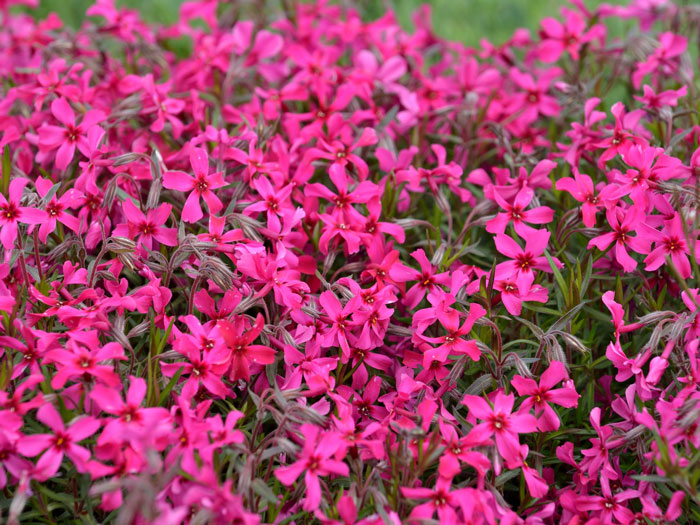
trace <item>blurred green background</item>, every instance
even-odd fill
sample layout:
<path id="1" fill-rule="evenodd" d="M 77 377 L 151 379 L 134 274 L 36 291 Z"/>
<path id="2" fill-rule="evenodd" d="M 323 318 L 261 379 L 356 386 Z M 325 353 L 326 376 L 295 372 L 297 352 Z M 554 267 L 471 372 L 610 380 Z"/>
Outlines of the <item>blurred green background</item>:
<path id="1" fill-rule="evenodd" d="M 411 13 L 423 3 L 431 4 L 433 11 L 433 22 L 436 32 L 442 37 L 471 44 L 477 44 L 481 38 L 487 38 L 495 43 L 504 42 L 517 27 L 525 27 L 533 31 L 537 29 L 539 20 L 547 16 L 557 16 L 561 7 L 570 4 L 564 0 L 357 0 L 344 3 L 355 6 L 370 20 L 383 14 L 386 5 L 392 5 L 403 25 L 407 28 L 411 28 Z M 117 0 L 117 4 L 139 9 L 148 22 L 171 23 L 177 19 L 179 6 L 183 0 Z M 91 0 L 40 0 L 40 6 L 37 12 L 39 16 L 44 16 L 54 10 L 67 23 L 75 27 L 83 21 L 85 11 L 92 2 Z M 593 7 L 600 4 L 604 0 L 585 0 L 588 6 Z M 609 4 L 621 3 L 620 0 L 606 0 Z M 235 2 L 246 3 L 245 0 L 234 0 Z"/>

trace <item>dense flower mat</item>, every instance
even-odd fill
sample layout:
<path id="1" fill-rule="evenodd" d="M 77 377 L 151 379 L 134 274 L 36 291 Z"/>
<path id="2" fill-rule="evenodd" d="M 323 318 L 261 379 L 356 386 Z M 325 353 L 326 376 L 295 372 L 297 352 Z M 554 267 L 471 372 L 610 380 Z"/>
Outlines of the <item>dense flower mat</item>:
<path id="1" fill-rule="evenodd" d="M 415 14 L 413 33 L 402 30 L 391 12 L 369 23 L 356 11 L 321 1 L 297 5 L 283 1 L 284 12 L 243 12 L 241 3 L 184 2 L 176 25 L 158 28 L 105 0 L 90 7 L 88 21 L 75 33 L 54 16 L 38 21 L 8 9 L 19 1 L 3 0 L 0 36 L 0 241 L 3 261 L 0 265 L 0 512 L 7 523 L 334 523 L 610 523 L 700 522 L 700 377 L 698 293 L 700 166 L 697 66 L 699 9 L 660 0 L 589 9 L 576 0 L 532 34 L 522 29 L 500 47 L 483 40 L 478 49 L 439 39 L 432 31 L 427 7 Z"/>

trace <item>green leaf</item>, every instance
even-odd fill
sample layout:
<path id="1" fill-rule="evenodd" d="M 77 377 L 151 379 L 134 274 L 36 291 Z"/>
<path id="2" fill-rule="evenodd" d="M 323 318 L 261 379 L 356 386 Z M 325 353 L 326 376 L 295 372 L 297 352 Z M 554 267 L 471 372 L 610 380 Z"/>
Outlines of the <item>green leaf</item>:
<path id="1" fill-rule="evenodd" d="M 9 145 L 6 145 L 3 152 L 2 161 L 2 176 L 1 180 L 2 192 L 6 197 L 8 195 L 10 178 L 11 174 L 11 156 L 10 152 Z"/>
<path id="2" fill-rule="evenodd" d="M 177 370 L 164 389 L 161 393 L 159 399 L 159 406 L 163 406 L 173 388 L 177 383 L 184 369 L 184 362 L 182 367 Z"/>
<path id="3" fill-rule="evenodd" d="M 549 253 L 545 249 L 544 254 L 551 268 L 558 285 L 567 304 L 569 306 L 568 298 L 570 297 L 570 293 L 567 286 L 566 282 L 561 273 L 557 267 Z"/>

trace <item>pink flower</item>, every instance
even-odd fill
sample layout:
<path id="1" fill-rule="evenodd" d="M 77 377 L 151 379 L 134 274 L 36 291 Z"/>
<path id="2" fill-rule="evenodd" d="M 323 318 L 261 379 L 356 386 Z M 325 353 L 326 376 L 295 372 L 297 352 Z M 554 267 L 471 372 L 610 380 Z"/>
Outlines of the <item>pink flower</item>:
<path id="1" fill-rule="evenodd" d="M 151 250 L 153 246 L 153 239 L 167 246 L 177 246 L 177 230 L 174 228 L 167 228 L 163 226 L 167 221 L 172 211 L 172 205 L 165 203 L 161 204 L 158 208 L 148 210 L 145 215 L 128 197 L 122 203 L 123 211 L 127 222 L 118 225 L 114 230 L 115 235 L 139 240 L 147 249 Z"/>
<path id="2" fill-rule="evenodd" d="M 526 209 L 534 197 L 534 191 L 529 187 L 525 186 L 518 192 L 512 204 L 506 201 L 497 190 L 494 190 L 493 195 L 496 201 L 506 212 L 500 212 L 497 216 L 486 223 L 486 231 L 499 234 L 504 233 L 509 222 L 512 221 L 517 234 L 523 237 L 534 234 L 535 230 L 524 223 L 537 224 L 548 224 L 553 220 L 554 214 L 554 210 L 546 206 L 542 206 L 528 210 Z"/>
<path id="3" fill-rule="evenodd" d="M 66 349 L 55 349 L 46 353 L 46 362 L 58 363 L 58 370 L 53 376 L 51 383 L 52 387 L 56 389 L 62 388 L 69 379 L 80 379 L 88 382 L 96 380 L 112 388 L 120 383 L 120 377 L 115 373 L 113 365 L 99 364 L 113 360 L 126 360 L 123 348 L 117 342 L 111 342 L 100 347 L 96 332 L 77 334 L 67 343 Z"/>
<path id="4" fill-rule="evenodd" d="M 504 278 L 514 277 L 517 283 L 528 290 L 534 281 L 534 270 L 539 270 L 551 273 L 551 268 L 546 257 L 542 256 L 549 241 L 550 233 L 544 230 L 534 230 L 525 236 L 526 244 L 524 250 L 512 238 L 504 234 L 497 234 L 495 238 L 496 247 L 499 252 L 513 260 L 500 263 L 496 266 L 496 272 Z M 564 265 L 556 258 L 552 258 L 554 263 L 559 269 Z"/>
<path id="5" fill-rule="evenodd" d="M 604 522 L 611 522 L 612 516 L 620 523 L 630 523 L 634 521 L 634 515 L 632 511 L 625 506 L 624 502 L 632 498 L 636 498 L 641 494 L 636 490 L 624 490 L 613 494 L 608 479 L 602 476 L 601 480 L 602 496 L 581 496 L 577 501 L 577 506 L 580 510 L 587 511 L 597 511 L 600 518 Z"/>
<path id="6" fill-rule="evenodd" d="M 659 46 L 648 57 L 644 62 L 639 62 L 632 76 L 632 81 L 635 89 L 639 89 L 643 78 L 651 72 L 653 76 L 662 75 L 669 75 L 675 71 L 678 66 L 679 56 L 686 52 L 688 41 L 684 36 L 668 32 L 664 32 L 659 35 Z"/>
<path id="7" fill-rule="evenodd" d="M 219 333 L 231 351 L 230 379 L 234 381 L 240 379 L 248 381 L 250 377 L 250 366 L 255 365 L 265 365 L 273 363 L 275 358 L 275 352 L 272 348 L 262 345 L 254 345 L 250 344 L 257 338 L 264 328 L 264 317 L 259 313 L 254 325 L 243 334 L 243 326 L 241 322 L 233 323 L 223 320 L 216 322 Z"/>
<path id="8" fill-rule="evenodd" d="M 563 9 L 566 19 L 564 23 L 552 18 L 546 18 L 541 22 L 542 28 L 541 32 L 542 42 L 536 49 L 536 55 L 542 61 L 548 63 L 556 62 L 564 52 L 568 52 L 573 60 L 579 60 L 579 52 L 582 46 L 597 37 L 604 36 L 605 30 L 603 26 L 597 25 L 586 31 L 587 24 L 581 13 Z"/>
<path id="9" fill-rule="evenodd" d="M 74 189 L 68 189 L 61 197 L 52 196 L 45 208 L 48 219 L 39 226 L 39 237 L 42 242 L 46 242 L 48 235 L 56 229 L 56 223 L 59 222 L 71 229 L 74 233 L 79 233 L 81 224 L 77 218 L 66 212 L 70 208 L 77 208 L 84 196 L 81 192 Z M 41 197 L 45 198 L 54 185 L 50 180 L 39 177 L 36 182 L 37 190 Z"/>
<path id="10" fill-rule="evenodd" d="M 685 85 L 676 90 L 667 90 L 657 94 L 651 86 L 646 84 L 642 86 L 643 90 L 643 96 L 635 96 L 634 98 L 642 102 L 650 109 L 654 109 L 658 110 L 664 107 L 675 107 L 678 103 L 678 99 L 687 95 L 687 86 Z"/>
<path id="11" fill-rule="evenodd" d="M 500 273 L 497 272 L 494 284 L 494 289 L 500 292 L 500 298 L 504 306 L 509 313 L 513 315 L 520 315 L 522 310 L 522 303 L 530 301 L 546 303 L 548 299 L 548 290 L 541 285 L 533 284 L 528 284 L 527 279 L 516 279 L 512 276 L 501 278 Z"/>
<path id="12" fill-rule="evenodd" d="M 125 441 L 129 442 L 131 446 L 138 450 L 142 449 L 156 437 L 168 430 L 169 416 L 167 409 L 157 407 L 145 408 L 141 406 L 147 392 L 146 382 L 141 378 L 131 376 L 125 402 L 115 389 L 101 384 L 95 385 L 90 394 L 101 410 L 116 417 L 108 420 L 98 440 L 98 445 L 103 447 L 113 443 L 120 444 Z"/>
<path id="13" fill-rule="evenodd" d="M 445 316 L 440 318 L 441 322 L 448 333 L 440 337 L 432 337 L 422 336 L 422 339 L 434 344 L 439 344 L 435 351 L 443 351 L 447 354 L 467 354 L 473 361 L 478 361 L 480 356 L 480 352 L 474 340 L 465 341 L 462 337 L 467 336 L 472 329 L 475 322 L 486 314 L 486 310 L 479 304 L 474 303 L 470 305 L 467 317 L 461 327 L 459 325 L 459 316 Z"/>
<path id="14" fill-rule="evenodd" d="M 683 279 L 691 279 L 691 267 L 688 258 L 690 252 L 686 240 L 686 234 L 682 224 L 680 215 L 676 213 L 672 219 L 664 221 L 664 228 L 661 232 L 642 222 L 637 230 L 638 235 L 655 243 L 655 247 L 645 259 L 646 266 L 644 270 L 653 271 L 666 263 L 666 257 L 670 256 L 672 262 Z M 697 241 L 694 252 L 698 253 Z"/>
<path id="15" fill-rule="evenodd" d="M 42 224 L 50 219 L 45 211 L 19 205 L 20 204 L 24 187 L 29 183 L 29 179 L 19 178 L 15 178 L 10 182 L 8 196 L 7 200 L 4 195 L 0 194 L 0 241 L 6 250 L 12 250 L 18 233 L 18 222 L 29 224 Z"/>
<path id="16" fill-rule="evenodd" d="M 41 406 L 37 412 L 37 419 L 52 430 L 54 434 L 34 434 L 25 436 L 17 443 L 17 450 L 24 456 L 33 457 L 45 451 L 37 463 L 34 476 L 37 480 L 44 481 L 53 476 L 59 469 L 65 454 L 71 460 L 79 472 L 85 472 L 88 468 L 88 464 L 91 454 L 89 450 L 76 444 L 94 434 L 100 427 L 100 421 L 92 417 L 82 417 L 73 421 L 70 426 L 66 427 L 59 413 L 52 404 L 48 403 Z"/>
<path id="17" fill-rule="evenodd" d="M 595 146 L 599 148 L 606 148 L 604 152 L 600 155 L 597 165 L 599 169 L 603 169 L 607 161 L 615 157 L 618 153 L 623 154 L 633 145 L 646 144 L 646 141 L 641 137 L 635 134 L 639 125 L 639 121 L 645 115 L 642 109 L 626 112 L 625 107 L 621 102 L 617 102 L 611 107 L 611 112 L 615 118 L 615 123 L 612 135 L 596 143 Z"/>
<path id="18" fill-rule="evenodd" d="M 303 424 L 299 430 L 303 438 L 303 447 L 298 457 L 297 461 L 288 466 L 281 467 L 275 470 L 275 475 L 284 485 L 289 486 L 293 484 L 301 474 L 305 472 L 304 483 L 306 490 L 306 496 L 303 506 L 304 510 L 310 511 L 318 508 L 321 501 L 321 494 L 320 477 L 334 474 L 346 477 L 349 473 L 348 466 L 343 462 L 332 459 L 340 444 L 332 433 L 321 434 L 319 427 L 309 424 Z"/>
<path id="19" fill-rule="evenodd" d="M 602 251 L 606 251 L 609 245 L 614 243 L 614 258 L 623 268 L 625 272 L 630 272 L 636 268 L 637 263 L 628 253 L 625 247 L 630 246 L 635 252 L 648 254 L 650 250 L 650 242 L 642 236 L 635 237 L 630 235 L 643 220 L 644 212 L 640 207 L 635 205 L 626 210 L 617 207 L 610 209 L 606 212 L 607 220 L 613 231 L 591 239 L 588 244 L 589 249 L 595 247 Z"/>
<path id="20" fill-rule="evenodd" d="M 429 501 L 414 507 L 410 515 L 411 518 L 417 520 L 430 520 L 437 512 L 440 522 L 447 524 L 454 524 L 459 523 L 454 508 L 458 503 L 458 499 L 455 494 L 450 492 L 452 482 L 451 478 L 438 477 L 436 482 L 435 489 L 402 487 L 401 492 L 405 497 L 415 499 L 428 499 Z"/>
<path id="21" fill-rule="evenodd" d="M 564 366 L 560 361 L 552 361 L 548 369 L 543 372 L 538 385 L 534 380 L 515 375 L 511 382 L 520 396 L 530 396 L 521 404 L 521 410 L 531 407 L 535 407 L 535 415 L 539 417 L 537 425 L 540 431 L 545 432 L 558 430 L 560 423 L 558 416 L 549 403 L 553 403 L 568 408 L 577 407 L 579 396 L 574 388 L 568 387 L 554 389 L 553 386 L 560 382 L 568 380 L 568 375 Z"/>
<path id="22" fill-rule="evenodd" d="M 350 355 L 350 349 L 347 336 L 354 323 L 348 319 L 353 311 L 353 306 L 350 302 L 343 306 L 331 290 L 322 293 L 319 298 L 319 302 L 329 319 L 330 328 L 324 337 L 322 345 L 326 347 L 340 346 L 345 355 Z"/>
<path id="23" fill-rule="evenodd" d="M 189 158 L 194 173 L 194 177 L 179 171 L 167 171 L 163 173 L 163 187 L 186 192 L 190 192 L 183 208 L 181 217 L 184 222 L 196 222 L 204 216 L 199 201 L 200 197 L 205 201 L 209 209 L 210 214 L 215 215 L 223 208 L 222 203 L 212 190 L 223 187 L 225 183 L 222 171 L 209 175 L 209 161 L 207 151 L 201 148 L 191 148 Z"/>
<path id="24" fill-rule="evenodd" d="M 469 409 L 471 415 L 483 421 L 475 426 L 471 431 L 469 437 L 477 441 L 481 441 L 495 434 L 496 445 L 501 455 L 507 460 L 517 458 L 520 451 L 520 446 L 518 434 L 535 432 L 537 425 L 537 420 L 533 415 L 520 411 L 513 413 L 514 397 L 513 393 L 506 395 L 500 390 L 495 393 L 495 398 L 492 406 L 481 397 L 470 395 L 465 395 L 462 401 Z"/>
<path id="25" fill-rule="evenodd" d="M 65 98 L 55 98 L 51 105 L 51 111 L 53 115 L 64 126 L 45 125 L 39 128 L 39 147 L 41 152 L 48 152 L 58 148 L 55 165 L 57 169 L 63 170 L 67 168 L 74 156 L 76 147 L 86 156 L 90 156 L 90 150 L 87 136 L 90 129 L 106 118 L 105 114 L 99 110 L 90 110 L 85 113 L 80 124 L 76 124 L 74 111 Z"/>
<path id="26" fill-rule="evenodd" d="M 437 273 L 421 248 L 411 253 L 411 256 L 419 263 L 421 270 L 419 271 L 396 262 L 391 268 L 389 275 L 395 281 L 399 283 L 410 281 L 419 281 L 407 291 L 404 297 L 404 302 L 407 308 L 412 309 L 418 305 L 427 292 L 435 288 L 438 284 L 443 285 L 449 285 L 449 276 L 447 272 Z"/>
<path id="27" fill-rule="evenodd" d="M 292 208 L 289 198 L 294 188 L 289 184 L 281 188 L 274 188 L 266 176 L 261 175 L 252 180 L 252 185 L 263 199 L 250 205 L 245 210 L 246 215 L 255 212 L 267 211 L 268 223 L 272 221 L 272 216 L 278 216 L 283 214 L 283 212 Z"/>
<path id="28" fill-rule="evenodd" d="M 582 208 L 581 208 L 584 225 L 589 228 L 594 228 L 596 221 L 596 214 L 599 208 L 604 205 L 606 199 L 611 199 L 616 197 L 617 190 L 614 185 L 606 185 L 600 192 L 596 192 L 593 182 L 590 176 L 580 173 L 578 169 L 573 167 L 574 178 L 566 177 L 557 180 L 555 188 L 559 191 L 565 191 L 571 194 L 575 200 L 582 203 Z"/>
<path id="29" fill-rule="evenodd" d="M 516 458 L 508 460 L 507 464 L 508 468 L 521 468 L 530 495 L 535 498 L 544 498 L 549 491 L 550 487 L 535 469 L 529 465 L 526 460 L 529 450 L 528 445 L 521 445 Z"/>

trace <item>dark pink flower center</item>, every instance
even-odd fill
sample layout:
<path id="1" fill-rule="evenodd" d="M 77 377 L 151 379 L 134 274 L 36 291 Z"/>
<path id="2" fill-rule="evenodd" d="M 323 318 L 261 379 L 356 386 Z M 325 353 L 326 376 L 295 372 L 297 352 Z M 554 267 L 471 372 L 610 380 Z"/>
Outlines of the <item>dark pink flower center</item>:
<path id="1" fill-rule="evenodd" d="M 18 218 L 20 213 L 18 208 L 13 202 L 9 202 L 0 206 L 0 216 L 7 221 L 14 221 Z"/>
<path id="2" fill-rule="evenodd" d="M 51 217 L 56 217 L 60 216 L 64 208 L 59 202 L 53 201 L 47 205 L 46 210 L 47 214 Z"/>
<path id="3" fill-rule="evenodd" d="M 490 419 L 490 423 L 493 428 L 496 432 L 504 430 L 507 428 L 508 424 L 507 418 L 501 413 L 493 415 Z"/>
<path id="4" fill-rule="evenodd" d="M 524 272 L 529 272 L 534 265 L 534 258 L 529 252 L 524 254 L 520 255 L 516 258 L 516 264 L 519 269 Z"/>

